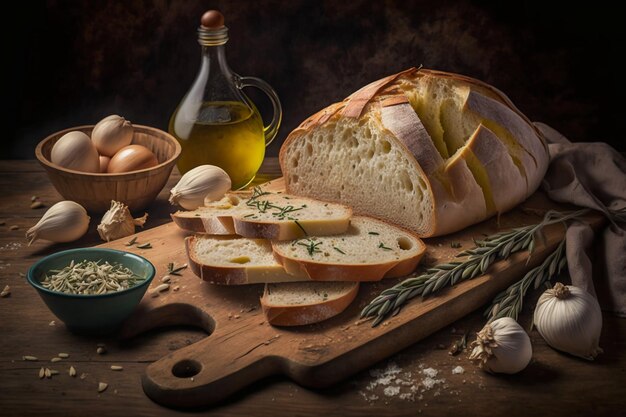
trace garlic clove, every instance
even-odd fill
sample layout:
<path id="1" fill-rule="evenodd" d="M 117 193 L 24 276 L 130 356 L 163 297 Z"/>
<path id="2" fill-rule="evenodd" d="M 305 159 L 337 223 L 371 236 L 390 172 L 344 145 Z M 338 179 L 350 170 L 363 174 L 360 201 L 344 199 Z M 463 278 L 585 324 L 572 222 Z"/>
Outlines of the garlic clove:
<path id="1" fill-rule="evenodd" d="M 107 242 L 129 236 L 135 233 L 135 225 L 142 227 L 147 219 L 148 215 L 146 212 L 141 218 L 134 219 L 126 205 L 117 201 L 111 201 L 111 208 L 104 214 L 100 223 L 97 227 L 97 230 L 101 238 Z"/>
<path id="2" fill-rule="evenodd" d="M 26 232 L 26 236 L 29 246 L 38 239 L 48 240 L 54 242 L 70 242 L 78 239 L 84 235 L 88 229 L 90 218 L 84 208 L 76 202 L 70 201 L 62 201 L 49 208 L 36 225 L 32 227 Z"/>
<path id="3" fill-rule="evenodd" d="M 477 339 L 470 345 L 473 349 L 470 355 L 469 359 L 477 363 L 480 368 L 492 373 L 502 373 L 513 374 L 522 371 L 529 363 L 532 357 L 532 347 L 529 336 L 519 324 L 513 319 L 509 317 L 504 317 L 487 324 L 477 335 Z"/>
<path id="4" fill-rule="evenodd" d="M 555 349 L 592 361 L 603 350 L 598 346 L 602 327 L 602 315 L 598 300 L 582 288 L 571 286 L 566 286 L 561 283 L 557 282 L 553 288 L 547 290 L 540 296 L 535 309 L 533 321 L 536 328 L 547 343 Z"/>
<path id="5" fill-rule="evenodd" d="M 123 117 L 116 115 L 111 115 L 106 117 L 96 124 L 92 132 L 91 139 L 100 154 L 104 156 L 111 157 L 121 149 L 131 144 L 134 132 L 132 124 Z"/>
<path id="6" fill-rule="evenodd" d="M 231 189 L 231 179 L 225 171 L 218 167 L 210 165 L 201 165 L 185 173 L 173 189 L 172 187 L 169 200 L 172 205 L 177 204 L 188 210 L 193 210 L 203 205 L 205 200 L 212 201 L 221 199 L 227 191 Z"/>

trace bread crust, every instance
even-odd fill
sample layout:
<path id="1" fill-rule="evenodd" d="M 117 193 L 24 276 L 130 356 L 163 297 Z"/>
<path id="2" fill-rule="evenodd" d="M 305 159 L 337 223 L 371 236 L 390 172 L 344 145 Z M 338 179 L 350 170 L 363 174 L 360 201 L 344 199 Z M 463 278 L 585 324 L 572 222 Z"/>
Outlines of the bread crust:
<path id="1" fill-rule="evenodd" d="M 196 236 L 190 236 L 185 239 L 185 246 L 189 262 L 189 266 L 194 274 L 203 280 L 213 284 L 224 285 L 242 285 L 264 283 L 295 282 L 311 280 L 301 275 L 295 276 L 287 273 L 281 266 L 277 265 L 272 268 L 254 268 L 243 266 L 218 266 L 203 264 L 197 257 L 193 249 L 197 238 Z"/>
<path id="2" fill-rule="evenodd" d="M 334 299 L 323 302 L 303 305 L 271 305 L 268 299 L 268 288 L 266 285 L 264 293 L 260 300 L 263 312 L 267 320 L 271 325 L 278 326 L 296 326 L 317 323 L 328 319 L 341 313 L 351 304 L 358 294 L 359 285 L 356 281 L 349 291 Z"/>
<path id="3" fill-rule="evenodd" d="M 308 234 L 316 236 L 333 235 L 345 232 L 349 227 L 352 211 L 351 207 L 344 206 L 345 215 L 329 219 L 314 220 L 306 219 L 299 220 L 299 225 L 293 221 L 273 222 L 269 220 L 256 220 L 236 214 L 223 216 L 207 215 L 191 216 L 185 212 L 178 211 L 170 215 L 176 225 L 184 230 L 196 233 L 204 233 L 212 235 L 239 235 L 244 237 L 274 240 L 292 240 L 304 237 Z M 325 201 L 317 200 L 322 203 Z"/>

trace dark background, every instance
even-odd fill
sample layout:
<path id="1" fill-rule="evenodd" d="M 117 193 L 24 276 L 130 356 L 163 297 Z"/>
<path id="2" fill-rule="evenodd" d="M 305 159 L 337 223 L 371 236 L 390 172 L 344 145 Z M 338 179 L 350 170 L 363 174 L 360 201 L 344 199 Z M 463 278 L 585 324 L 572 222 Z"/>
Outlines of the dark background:
<path id="1" fill-rule="evenodd" d="M 230 33 L 226 56 L 235 73 L 263 78 L 277 90 L 284 107 L 284 124 L 269 153 L 274 155 L 290 130 L 315 111 L 341 99 L 368 82 L 415 65 L 472 75 L 501 89 L 532 119 L 547 122 L 575 141 L 607 141 L 620 150 L 626 150 L 621 138 L 622 106 L 616 102 L 623 93 L 620 61 L 626 25 L 618 12 L 598 1 L 582 5 L 546 1 L 512 1 L 490 2 L 466 1 L 271 1 L 171 1 L 157 0 L 127 1 L 24 1 L 16 15 L 5 13 L 4 18 L 18 21 L 18 31 L 3 29 L 10 75 L 5 84 L 8 106 L 0 158 L 34 158 L 34 145 L 48 134 L 67 127 L 93 123 L 112 112 L 122 115 L 134 122 L 166 129 L 168 119 L 191 83 L 198 69 L 200 48 L 196 41 L 196 29 L 203 10 L 216 7 L 225 14 Z M 262 95 L 253 95 L 267 117 L 267 104 Z"/>

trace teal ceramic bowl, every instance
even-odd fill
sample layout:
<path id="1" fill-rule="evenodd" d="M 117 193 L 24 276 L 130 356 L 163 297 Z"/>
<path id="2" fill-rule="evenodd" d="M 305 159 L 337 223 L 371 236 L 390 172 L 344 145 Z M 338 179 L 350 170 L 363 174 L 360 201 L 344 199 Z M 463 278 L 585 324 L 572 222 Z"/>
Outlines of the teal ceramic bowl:
<path id="1" fill-rule="evenodd" d="M 110 333 L 116 330 L 132 312 L 144 295 L 155 274 L 155 268 L 146 258 L 127 252 L 101 248 L 82 248 L 62 251 L 48 256 L 33 264 L 27 273 L 27 280 L 37 291 L 50 310 L 64 323 L 70 331 L 78 333 Z M 61 269 L 69 265 L 72 260 L 79 262 L 84 260 L 93 261 L 99 260 L 118 263 L 122 264 L 139 276 L 145 278 L 140 283 L 128 289 L 117 292 L 97 295 L 83 295 L 69 294 L 52 291 L 43 287 L 41 282 L 49 271 L 55 269 Z"/>

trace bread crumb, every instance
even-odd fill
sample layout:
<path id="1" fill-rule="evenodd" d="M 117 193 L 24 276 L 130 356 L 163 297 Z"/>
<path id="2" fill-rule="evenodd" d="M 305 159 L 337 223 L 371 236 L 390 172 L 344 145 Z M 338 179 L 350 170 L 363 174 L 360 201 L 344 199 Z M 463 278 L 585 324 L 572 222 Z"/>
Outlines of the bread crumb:
<path id="1" fill-rule="evenodd" d="M 456 367 L 452 369 L 452 374 L 463 374 L 465 372 L 464 368 L 460 366 L 456 366 Z"/>

